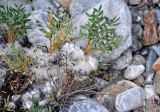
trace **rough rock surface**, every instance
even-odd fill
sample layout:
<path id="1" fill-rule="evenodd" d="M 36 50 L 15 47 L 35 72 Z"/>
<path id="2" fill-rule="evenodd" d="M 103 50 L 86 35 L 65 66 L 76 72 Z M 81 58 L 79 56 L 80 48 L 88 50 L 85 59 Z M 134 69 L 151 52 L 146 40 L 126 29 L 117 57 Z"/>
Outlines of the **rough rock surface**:
<path id="1" fill-rule="evenodd" d="M 82 100 L 81 100 L 73 102 L 73 104 L 69 107 L 69 111 L 67 112 L 109 112 L 106 108 L 95 101 L 90 99 L 84 99 Z"/>
<path id="2" fill-rule="evenodd" d="M 147 11 L 144 16 L 144 30 L 142 39 L 143 43 L 143 45 L 151 45 L 157 43 L 159 40 L 159 38 L 157 34 L 157 25 L 155 17 L 155 14 L 153 10 L 149 11 Z"/>
<path id="3" fill-rule="evenodd" d="M 105 16 L 110 17 L 108 18 L 119 17 L 119 19 L 118 23 L 120 23 L 117 28 L 117 34 L 118 34 L 124 37 L 123 38 L 119 46 L 112 51 L 111 53 L 107 53 L 105 54 L 97 51 L 94 55 L 95 56 L 100 60 L 98 61 L 107 62 L 111 62 L 113 60 L 117 59 L 124 51 L 130 47 L 132 43 L 131 28 L 131 23 L 132 23 L 131 19 L 131 15 L 129 9 L 123 0 L 104 0 L 99 3 L 100 2 L 96 2 L 96 5 L 91 7 L 90 10 L 86 11 L 89 13 L 93 11 L 93 8 L 98 8 L 102 3 L 102 8 L 104 12 Z M 85 24 L 87 21 L 87 17 L 85 13 L 82 14 L 81 15 L 82 12 L 76 12 L 79 13 L 81 14 L 78 14 L 77 15 L 76 17 L 74 12 L 74 14 L 71 13 L 72 17 L 74 17 L 72 21 L 74 30 L 74 36 L 79 36 L 80 26 Z M 74 4 L 70 6 L 70 10 L 73 7 L 77 6 L 78 7 L 76 4 L 77 3 L 82 0 L 76 0 L 76 2 L 74 6 Z M 83 5 L 81 6 L 81 4 L 77 4 L 80 5 L 83 9 Z M 84 4 L 86 5 L 90 5 L 90 3 L 88 4 Z M 81 3 L 83 4 L 83 2 Z M 116 6 L 118 7 L 115 7 Z"/>
<path id="4" fill-rule="evenodd" d="M 160 72 L 159 72 L 155 75 L 153 85 L 154 90 L 157 95 L 160 95 L 160 83 L 159 85 L 160 81 Z"/>
<path id="5" fill-rule="evenodd" d="M 56 6 L 49 0 L 33 0 L 32 5 L 34 10 L 42 9 L 43 10 L 47 11 L 49 7 L 50 8 L 53 10 L 56 10 Z"/>
<path id="6" fill-rule="evenodd" d="M 137 86 L 137 85 L 130 81 L 125 80 L 118 82 L 119 83 L 113 85 L 109 85 L 109 86 L 105 88 L 96 95 L 96 99 L 106 107 L 107 107 L 107 109 L 111 112 L 115 111 L 115 100 L 117 95 L 122 92 L 126 90 Z"/>
<path id="7" fill-rule="evenodd" d="M 153 66 L 153 65 L 157 59 L 157 53 L 152 49 L 151 49 L 148 56 L 147 57 L 146 68 L 146 72 L 147 74 L 151 74 L 154 73 Z"/>
<path id="8" fill-rule="evenodd" d="M 155 72 L 156 72 L 160 71 L 160 59 L 159 57 L 153 65 L 153 68 Z"/>
<path id="9" fill-rule="evenodd" d="M 48 18 L 47 16 L 47 12 L 46 12 L 42 10 L 35 10 L 35 11 L 31 13 L 30 17 L 28 17 L 32 20 L 28 23 L 32 28 L 32 29 L 27 30 L 27 36 L 30 43 L 32 43 L 33 47 L 34 46 L 40 45 L 49 47 L 49 39 L 47 39 L 44 35 L 39 29 L 39 28 L 36 23 L 36 20 L 39 20 L 44 28 L 47 29 L 46 22 Z"/>
<path id="10" fill-rule="evenodd" d="M 132 65 L 128 66 L 126 70 L 125 69 L 124 77 L 129 80 L 133 80 L 140 76 L 144 71 L 145 69 L 146 68 L 142 65 Z"/>
<path id="11" fill-rule="evenodd" d="M 137 87 L 132 88 L 123 92 L 123 93 L 118 94 L 116 98 L 116 103 L 115 103 L 117 111 L 122 112 L 129 111 L 139 107 L 142 106 L 145 101 L 145 92 L 142 88 L 137 86 Z"/>
<path id="12" fill-rule="evenodd" d="M 128 67 L 130 63 L 131 65 L 132 59 L 132 53 L 130 49 L 126 50 L 122 55 L 123 56 L 121 56 L 116 60 L 112 63 L 113 70 L 114 69 L 121 70 L 127 67 L 127 65 Z"/>
<path id="13" fill-rule="evenodd" d="M 146 63 L 146 61 L 144 57 L 140 55 L 136 55 L 133 57 L 133 60 L 132 64 L 135 65 L 145 65 Z"/>

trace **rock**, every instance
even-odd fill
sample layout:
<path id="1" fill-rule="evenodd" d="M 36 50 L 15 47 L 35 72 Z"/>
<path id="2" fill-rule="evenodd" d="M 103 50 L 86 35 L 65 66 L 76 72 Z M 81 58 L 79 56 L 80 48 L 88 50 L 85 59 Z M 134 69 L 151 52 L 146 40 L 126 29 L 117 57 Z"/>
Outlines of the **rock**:
<path id="1" fill-rule="evenodd" d="M 160 24 L 158 27 L 158 34 L 160 38 Z"/>
<path id="2" fill-rule="evenodd" d="M 132 23 L 134 24 L 138 24 L 136 23 L 140 24 L 143 20 L 143 16 L 142 16 L 137 13 L 138 11 L 134 9 L 131 9 Z M 132 29 L 133 29 L 133 28 L 132 27 Z"/>
<path id="3" fill-rule="evenodd" d="M 130 49 L 127 50 L 123 53 L 121 57 L 120 57 L 112 63 L 113 70 L 114 69 L 121 70 L 127 67 L 127 65 L 128 67 L 130 63 L 131 65 L 132 59 L 132 53 Z"/>
<path id="4" fill-rule="evenodd" d="M 158 9 L 153 10 L 155 11 L 156 17 L 157 22 L 160 23 L 160 10 Z"/>
<path id="5" fill-rule="evenodd" d="M 153 10 L 149 11 L 147 11 L 144 16 L 144 28 L 142 40 L 143 41 L 143 45 L 151 45 L 157 43 L 159 40 L 159 38 L 157 34 L 157 25 L 155 17 L 155 14 Z"/>
<path id="6" fill-rule="evenodd" d="M 116 59 L 125 51 L 130 47 L 132 43 L 131 28 L 131 15 L 129 9 L 123 0 L 101 0 L 103 1 L 98 0 L 94 0 L 93 4 L 90 2 L 92 1 L 85 0 L 89 2 L 85 2 L 80 0 L 72 0 L 75 1 L 75 6 L 73 1 L 73 3 L 70 3 L 74 5 L 72 5 L 70 6 L 70 10 L 72 9 L 76 10 L 73 8 L 76 7 L 79 9 L 89 8 L 90 9 L 86 12 L 91 13 L 93 10 L 93 8 L 98 8 L 102 3 L 102 8 L 104 12 L 104 15 L 110 18 L 117 17 L 119 17 L 119 19 L 118 23 L 120 23 L 117 27 L 116 33 L 122 36 L 123 36 L 123 38 L 121 42 L 118 47 L 114 49 L 111 53 L 104 53 L 97 51 L 94 52 L 93 55 L 98 58 L 99 61 L 102 62 L 110 62 Z M 79 36 L 80 26 L 85 24 L 87 22 L 87 18 L 86 14 L 81 11 L 79 11 L 75 13 L 77 14 L 71 12 L 71 14 L 73 18 L 72 22 L 74 30 L 73 33 L 74 36 L 77 37 Z M 91 6 L 89 5 L 93 5 L 94 6 Z M 82 4 L 84 3 L 85 5 Z M 88 6 L 84 6 L 87 5 L 88 5 Z M 81 8 L 78 7 L 80 6 Z M 117 6 L 119 7 L 114 7 Z M 85 44 L 85 41 L 84 42 Z"/>
<path id="7" fill-rule="evenodd" d="M 72 0 L 55 0 L 56 1 L 61 4 L 64 8 L 68 8 L 70 4 L 70 3 Z M 53 0 L 54 1 L 54 0 Z"/>
<path id="8" fill-rule="evenodd" d="M 133 38 L 132 42 L 133 40 L 131 48 L 132 52 L 135 52 L 141 49 L 142 47 L 142 45 L 140 41 L 135 38 L 135 36 L 132 36 Z"/>
<path id="9" fill-rule="evenodd" d="M 159 43 L 154 45 L 150 48 L 152 49 L 156 52 L 159 57 L 160 55 L 160 44 Z"/>
<path id="10" fill-rule="evenodd" d="M 154 4 L 159 3 L 159 0 L 152 0 Z"/>
<path id="11" fill-rule="evenodd" d="M 4 83 L 5 78 L 7 70 L 6 68 L 0 68 L 0 89 Z"/>
<path id="12" fill-rule="evenodd" d="M 116 103 L 115 103 L 117 111 L 122 112 L 129 111 L 139 107 L 142 106 L 145 101 L 145 92 L 142 88 L 137 86 L 137 87 L 132 88 L 121 93 L 116 96 Z"/>
<path id="13" fill-rule="evenodd" d="M 151 97 L 156 95 L 154 89 L 153 90 L 153 85 L 145 85 L 144 90 L 145 88 L 146 98 L 147 99 L 151 98 Z"/>
<path id="14" fill-rule="evenodd" d="M 160 99 L 159 96 L 155 96 L 157 95 L 153 96 L 146 101 L 146 106 L 145 104 L 146 109 L 145 107 L 145 112 L 159 112 L 160 110 L 159 103 Z"/>
<path id="15" fill-rule="evenodd" d="M 95 84 L 97 92 L 98 91 L 100 91 L 101 90 L 109 84 L 109 82 L 107 82 L 107 81 L 97 77 L 93 77 L 93 83 Z"/>
<path id="16" fill-rule="evenodd" d="M 147 57 L 150 51 L 150 49 L 148 48 L 143 48 L 142 50 L 141 48 L 140 55 L 141 55 L 145 57 Z"/>
<path id="17" fill-rule="evenodd" d="M 145 80 L 143 76 L 140 76 L 134 80 L 134 83 L 140 86 L 142 86 L 144 84 Z"/>
<path id="18" fill-rule="evenodd" d="M 149 85 L 153 83 L 153 79 L 154 73 L 150 74 L 145 74 L 147 75 L 145 80 L 145 84 L 149 84 Z"/>
<path id="19" fill-rule="evenodd" d="M 153 70 L 157 73 L 159 70 L 160 72 L 160 58 L 158 58 L 153 65 Z"/>
<path id="20" fill-rule="evenodd" d="M 33 11 L 32 6 L 31 4 L 27 4 L 24 6 L 27 13 L 31 13 Z"/>
<path id="21" fill-rule="evenodd" d="M 18 5 L 22 5 L 25 6 L 26 4 L 30 4 L 32 2 L 29 0 L 1 0 L 0 5 L 5 5 L 12 6 L 12 7 L 16 5 L 14 4 Z"/>
<path id="22" fill-rule="evenodd" d="M 86 0 L 80 1 L 82 0 L 72 0 L 69 7 L 69 11 L 72 17 L 75 17 L 82 14 L 90 9 L 102 1 L 103 0 L 89 0 L 91 1 Z"/>
<path id="23" fill-rule="evenodd" d="M 132 64 L 135 65 L 145 65 L 146 63 L 146 61 L 144 57 L 140 55 L 136 55 L 133 57 L 133 60 Z"/>
<path id="24" fill-rule="evenodd" d="M 128 66 L 126 70 L 125 69 L 124 77 L 129 80 L 133 80 L 140 76 L 144 71 L 145 69 L 146 68 L 142 65 L 132 65 Z"/>
<path id="25" fill-rule="evenodd" d="M 32 96 L 29 92 L 26 92 L 26 93 L 22 95 L 21 100 L 22 104 L 23 102 L 23 107 L 26 109 L 30 109 L 32 106 L 33 105 Z"/>
<path id="26" fill-rule="evenodd" d="M 95 101 L 90 99 L 83 99 L 85 100 L 74 101 L 73 103 L 69 108 L 68 112 L 109 112 L 106 108 Z"/>
<path id="27" fill-rule="evenodd" d="M 57 10 L 56 6 L 49 0 L 44 0 L 46 1 L 42 0 L 33 0 L 32 5 L 34 10 L 38 10 L 41 9 L 47 11 L 48 9 L 49 8 L 50 8 L 55 11 Z"/>
<path id="28" fill-rule="evenodd" d="M 153 66 L 153 65 L 157 58 L 157 53 L 153 50 L 151 49 L 147 58 L 146 67 L 146 72 L 147 74 L 151 74 L 154 73 Z"/>
<path id="29" fill-rule="evenodd" d="M 159 72 L 155 75 L 153 85 L 154 90 L 157 95 L 160 95 L 160 84 L 159 86 L 160 78 L 160 72 Z"/>
<path id="30" fill-rule="evenodd" d="M 128 88 L 132 88 L 137 86 L 138 85 L 128 80 L 123 80 L 118 82 L 117 83 L 117 84 L 122 85 L 124 87 Z"/>
<path id="31" fill-rule="evenodd" d="M 106 107 L 107 107 L 107 109 L 111 112 L 115 111 L 115 103 L 116 95 L 130 88 L 132 88 L 136 86 L 137 86 L 137 85 L 129 81 L 125 80 L 118 82 L 117 84 L 111 85 L 108 86 L 101 91 L 96 95 L 96 99 L 102 104 Z"/>
<path id="32" fill-rule="evenodd" d="M 138 5 L 143 1 L 140 0 L 129 0 L 130 5 Z"/>
<path id="33" fill-rule="evenodd" d="M 37 45 L 45 46 L 49 47 L 50 43 L 49 45 L 49 39 L 45 37 L 43 33 L 40 31 L 38 26 L 37 25 L 36 21 L 39 20 L 42 25 L 45 29 L 47 29 L 46 22 L 48 19 L 47 12 L 40 10 L 36 10 L 32 12 L 29 18 L 30 19 L 32 20 L 27 24 L 31 27 L 32 27 L 32 29 L 28 29 L 27 32 L 27 36 L 30 43 L 34 46 L 39 46 Z"/>
<path id="34" fill-rule="evenodd" d="M 106 71 L 105 69 L 104 72 L 100 73 L 103 75 L 103 79 L 105 79 L 107 81 L 112 81 L 110 80 L 115 81 L 117 81 L 125 78 L 122 77 L 122 70 L 106 69 L 108 70 Z"/>
<path id="35" fill-rule="evenodd" d="M 13 102 L 9 102 L 7 106 L 9 107 L 6 107 L 10 110 L 14 110 L 16 106 L 17 105 Z"/>

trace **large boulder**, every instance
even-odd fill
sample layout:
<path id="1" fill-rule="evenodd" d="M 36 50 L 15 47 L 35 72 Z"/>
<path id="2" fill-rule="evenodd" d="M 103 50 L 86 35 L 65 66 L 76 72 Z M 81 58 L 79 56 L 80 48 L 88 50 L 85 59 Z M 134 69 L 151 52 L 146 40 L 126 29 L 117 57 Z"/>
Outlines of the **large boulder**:
<path id="1" fill-rule="evenodd" d="M 131 28 L 132 21 L 131 20 L 131 15 L 129 9 L 123 0 L 90 0 L 89 3 L 85 0 L 83 2 L 80 0 L 73 0 L 71 3 L 70 7 L 69 7 L 71 15 L 73 18 L 72 20 L 74 31 L 73 35 L 78 38 L 80 30 L 80 26 L 85 24 L 86 23 L 88 19 L 85 13 L 84 12 L 92 13 L 90 12 L 92 12 L 94 8 L 98 8 L 101 4 L 105 15 L 106 16 L 110 18 L 117 17 L 119 17 L 119 19 L 118 23 L 121 23 L 117 26 L 116 33 L 120 35 L 124 37 L 119 45 L 119 46 L 110 53 L 103 53 L 98 51 L 94 53 L 94 56 L 100 59 L 98 60 L 101 61 L 106 62 L 110 62 L 113 60 L 117 59 L 124 51 L 130 47 L 132 43 Z M 85 43 L 85 40 L 84 41 Z"/>
<path id="2" fill-rule="evenodd" d="M 138 87 L 135 87 L 131 89 L 125 91 L 121 93 L 116 96 L 116 101 L 115 105 L 116 103 L 116 108 L 118 112 L 126 112 L 137 108 L 143 105 L 145 101 L 145 93 L 144 89 L 141 89 L 143 88 L 136 86 Z"/>
<path id="3" fill-rule="evenodd" d="M 20 4 L 25 5 L 32 2 L 31 1 L 31 0 L 0 0 L 0 5 L 5 5 L 14 6 L 15 4 L 18 5 L 22 5 Z"/>
<path id="4" fill-rule="evenodd" d="M 69 107 L 69 111 L 67 112 L 109 112 L 106 108 L 95 101 L 88 98 L 84 99 L 81 99 L 77 101 L 74 101 L 73 104 Z"/>
<path id="5" fill-rule="evenodd" d="M 37 25 L 36 21 L 39 20 L 42 25 L 45 29 L 47 29 L 46 22 L 48 19 L 48 17 L 47 12 L 46 12 L 42 10 L 36 10 L 32 12 L 29 18 L 32 20 L 28 23 L 30 27 L 31 25 L 32 29 L 28 29 L 27 32 L 27 36 L 30 43 L 32 43 L 33 47 L 34 46 L 40 45 L 43 46 L 47 45 L 45 46 L 49 47 L 49 39 L 44 36 L 44 35 L 45 34 L 40 31 L 38 26 Z"/>

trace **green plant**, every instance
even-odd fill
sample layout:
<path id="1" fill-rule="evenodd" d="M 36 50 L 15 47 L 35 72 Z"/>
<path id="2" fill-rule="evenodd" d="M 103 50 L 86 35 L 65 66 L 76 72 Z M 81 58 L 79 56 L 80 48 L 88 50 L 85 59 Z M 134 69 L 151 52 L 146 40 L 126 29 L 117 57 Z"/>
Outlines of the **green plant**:
<path id="1" fill-rule="evenodd" d="M 27 18 L 31 15 L 27 13 L 26 12 L 26 11 L 24 7 L 23 8 L 21 4 L 20 6 L 15 5 L 15 7 L 4 6 L 0 6 L 0 31 L 2 32 L 1 35 L 3 35 L 6 39 L 8 43 L 13 42 L 21 37 L 26 35 L 26 30 L 29 29 L 31 28 L 25 24 L 31 20 Z"/>
<path id="2" fill-rule="evenodd" d="M 69 16 L 67 15 L 62 17 L 58 16 L 61 14 L 57 13 L 56 13 L 49 9 L 48 12 L 48 17 L 47 26 L 48 30 L 47 30 L 41 25 L 40 21 L 37 20 L 37 24 L 40 28 L 40 32 L 41 30 L 45 35 L 45 37 L 49 39 L 50 43 L 50 48 L 49 46 L 48 51 L 51 53 L 52 52 L 60 46 L 58 45 L 60 45 L 64 42 L 62 41 L 69 40 L 73 37 L 70 35 L 72 30 L 71 29 L 71 22 L 69 20 Z M 53 40 L 54 37 L 54 42 Z"/>
<path id="3" fill-rule="evenodd" d="M 24 51 L 24 49 L 20 48 L 13 48 L 12 53 L 9 55 L 5 57 L 4 58 L 5 62 L 7 63 L 11 70 L 15 71 L 13 72 L 18 72 L 23 73 L 27 71 L 28 71 L 29 67 L 32 62 L 31 57 L 27 56 Z"/>
<path id="4" fill-rule="evenodd" d="M 88 22 L 83 26 L 81 26 L 81 31 L 80 31 L 83 37 L 85 35 L 87 38 L 86 46 L 85 50 L 85 54 L 87 54 L 89 53 L 91 49 L 96 49 L 101 50 L 105 52 L 111 51 L 113 48 L 117 46 L 122 38 L 116 34 L 115 29 L 116 31 L 115 27 L 119 24 L 117 23 L 119 19 L 116 18 L 110 19 L 105 16 L 104 17 L 104 13 L 102 9 L 102 5 L 98 8 L 100 9 L 94 9 L 92 13 L 93 14 L 90 14 L 86 13 L 86 14 L 88 17 Z"/>

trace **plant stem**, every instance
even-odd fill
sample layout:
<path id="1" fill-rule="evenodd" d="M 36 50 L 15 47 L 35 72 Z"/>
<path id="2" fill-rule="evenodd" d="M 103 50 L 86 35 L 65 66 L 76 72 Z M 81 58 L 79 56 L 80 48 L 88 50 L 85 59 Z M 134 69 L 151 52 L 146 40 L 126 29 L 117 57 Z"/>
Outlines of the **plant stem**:
<path id="1" fill-rule="evenodd" d="M 48 50 L 50 54 L 52 52 L 53 42 L 52 43 L 52 38 L 48 39 L 50 40 L 50 46 Z"/>
<path id="2" fill-rule="evenodd" d="M 10 31 L 7 32 L 7 37 L 8 41 L 7 39 L 8 43 L 14 42 L 13 41 L 13 39 L 14 33 Z"/>
<path id="3" fill-rule="evenodd" d="M 84 54 L 87 55 L 89 53 L 91 48 L 90 47 L 90 40 L 91 39 L 87 38 L 86 43 L 86 49 L 85 47 Z"/>

